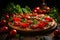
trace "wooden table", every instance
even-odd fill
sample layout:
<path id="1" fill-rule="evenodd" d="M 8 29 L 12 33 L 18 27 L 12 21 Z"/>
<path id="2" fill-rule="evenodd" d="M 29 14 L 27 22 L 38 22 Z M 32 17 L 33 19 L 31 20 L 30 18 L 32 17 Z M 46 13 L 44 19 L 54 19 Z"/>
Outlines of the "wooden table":
<path id="1" fill-rule="evenodd" d="M 47 35 L 41 36 L 38 35 L 34 36 L 20 36 L 19 34 L 19 37 L 9 37 L 8 34 L 0 34 L 0 40 L 40 40 L 40 38 L 45 38 L 47 40 L 60 40 L 60 37 L 54 37 L 53 31 L 52 33 Z M 58 24 L 58 28 L 56 28 L 60 30 L 60 24 Z"/>

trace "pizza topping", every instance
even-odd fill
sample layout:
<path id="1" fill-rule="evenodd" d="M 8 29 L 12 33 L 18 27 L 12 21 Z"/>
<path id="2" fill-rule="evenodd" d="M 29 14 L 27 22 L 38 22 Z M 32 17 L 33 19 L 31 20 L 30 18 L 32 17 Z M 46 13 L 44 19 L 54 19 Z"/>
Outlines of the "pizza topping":
<path id="1" fill-rule="evenodd" d="M 32 24 L 32 20 L 28 20 L 26 21 L 30 24 Z"/>
<path id="2" fill-rule="evenodd" d="M 22 26 L 24 28 L 28 27 L 28 25 L 29 24 L 20 22 L 20 26 Z"/>
<path id="3" fill-rule="evenodd" d="M 38 27 L 37 23 L 36 25 L 34 25 L 30 28 L 34 29 L 37 29 Z"/>
<path id="4" fill-rule="evenodd" d="M 38 25 L 39 25 L 39 28 L 43 29 L 48 23 L 49 22 L 41 21 L 40 22 Z"/>
<path id="5" fill-rule="evenodd" d="M 52 18 L 47 18 L 49 17 L 45 18 L 46 21 L 51 22 L 53 21 Z"/>
<path id="6" fill-rule="evenodd" d="M 20 21 L 14 21 L 14 26 L 20 26 L 20 23 L 19 25 Z"/>
<path id="7" fill-rule="evenodd" d="M 15 17 L 14 16 L 13 21 L 20 21 L 20 18 Z"/>
<path id="8" fill-rule="evenodd" d="M 33 19 L 33 24 L 37 24 L 39 22 L 35 19 Z"/>
<path id="9" fill-rule="evenodd" d="M 53 20 L 53 19 L 46 15 L 46 16 L 43 14 L 39 14 L 39 16 L 36 12 L 35 14 L 33 13 L 29 14 L 21 15 L 22 18 L 16 17 L 13 18 L 13 25 L 15 26 L 19 26 L 21 29 L 21 27 L 24 28 L 28 28 L 37 29 L 38 28 L 43 29 L 49 26 L 51 26 L 51 24 Z"/>
<path id="10" fill-rule="evenodd" d="M 45 27 L 45 23 L 42 21 L 40 21 L 39 25 L 38 23 L 39 27 L 39 28 L 43 29 Z"/>

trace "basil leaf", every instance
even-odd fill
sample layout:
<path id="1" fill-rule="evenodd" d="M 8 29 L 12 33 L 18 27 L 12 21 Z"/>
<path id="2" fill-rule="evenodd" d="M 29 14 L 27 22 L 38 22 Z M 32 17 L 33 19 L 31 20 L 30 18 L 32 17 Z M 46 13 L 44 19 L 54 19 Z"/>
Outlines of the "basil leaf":
<path id="1" fill-rule="evenodd" d="M 18 10 L 18 13 L 23 13 L 22 8 L 21 9 L 20 5 L 17 4 L 16 6 L 16 10 Z"/>

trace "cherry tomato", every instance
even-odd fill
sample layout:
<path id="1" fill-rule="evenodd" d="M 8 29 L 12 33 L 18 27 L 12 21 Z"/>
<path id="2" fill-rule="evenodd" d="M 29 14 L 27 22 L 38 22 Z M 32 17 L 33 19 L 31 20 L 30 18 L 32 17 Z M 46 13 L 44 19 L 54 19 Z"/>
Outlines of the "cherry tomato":
<path id="1" fill-rule="evenodd" d="M 55 36 L 59 36 L 60 34 L 60 30 L 56 29 L 54 32 L 54 34 Z"/>
<path id="2" fill-rule="evenodd" d="M 17 33 L 17 31 L 13 29 L 13 30 L 10 31 L 10 36 L 15 36 Z"/>
<path id="3" fill-rule="evenodd" d="M 41 14 L 44 12 L 41 10 L 40 9 L 38 13 Z"/>
<path id="4" fill-rule="evenodd" d="M 50 10 L 50 7 L 45 8 L 48 10 Z"/>
<path id="5" fill-rule="evenodd" d="M 34 9 L 39 10 L 40 10 L 40 7 L 37 7 Z"/>
<path id="6" fill-rule="evenodd" d="M 5 13 L 4 18 L 9 19 L 9 15 L 7 13 L 6 15 Z"/>
<path id="7" fill-rule="evenodd" d="M 6 20 L 1 20 L 1 25 L 6 25 Z"/>
<path id="8" fill-rule="evenodd" d="M 46 9 L 48 12 L 50 9 L 50 7 L 45 6 L 44 9 Z"/>
<path id="9" fill-rule="evenodd" d="M 32 11 L 35 13 L 39 12 L 35 9 L 35 10 Z"/>
<path id="10" fill-rule="evenodd" d="M 8 27 L 4 26 L 1 28 L 1 32 L 7 32 L 8 31 Z"/>
<path id="11" fill-rule="evenodd" d="M 46 14 L 46 10 L 42 10 L 43 15 L 45 12 Z"/>

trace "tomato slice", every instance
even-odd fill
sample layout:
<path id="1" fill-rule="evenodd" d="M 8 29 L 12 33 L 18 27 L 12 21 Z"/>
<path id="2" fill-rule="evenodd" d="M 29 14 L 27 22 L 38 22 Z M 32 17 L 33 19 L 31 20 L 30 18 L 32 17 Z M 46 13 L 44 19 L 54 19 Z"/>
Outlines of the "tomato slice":
<path id="1" fill-rule="evenodd" d="M 20 18 L 15 17 L 14 19 L 13 17 L 13 21 L 20 21 Z"/>
<path id="2" fill-rule="evenodd" d="M 53 21 L 52 18 L 45 18 L 46 21 L 51 22 Z"/>
<path id="3" fill-rule="evenodd" d="M 26 23 L 20 22 L 20 26 L 22 26 L 24 28 L 28 27 L 28 24 Z"/>
<path id="4" fill-rule="evenodd" d="M 39 27 L 39 28 L 43 29 L 47 24 L 48 26 L 48 22 L 42 21 L 40 21 L 39 25 L 38 23 Z"/>

